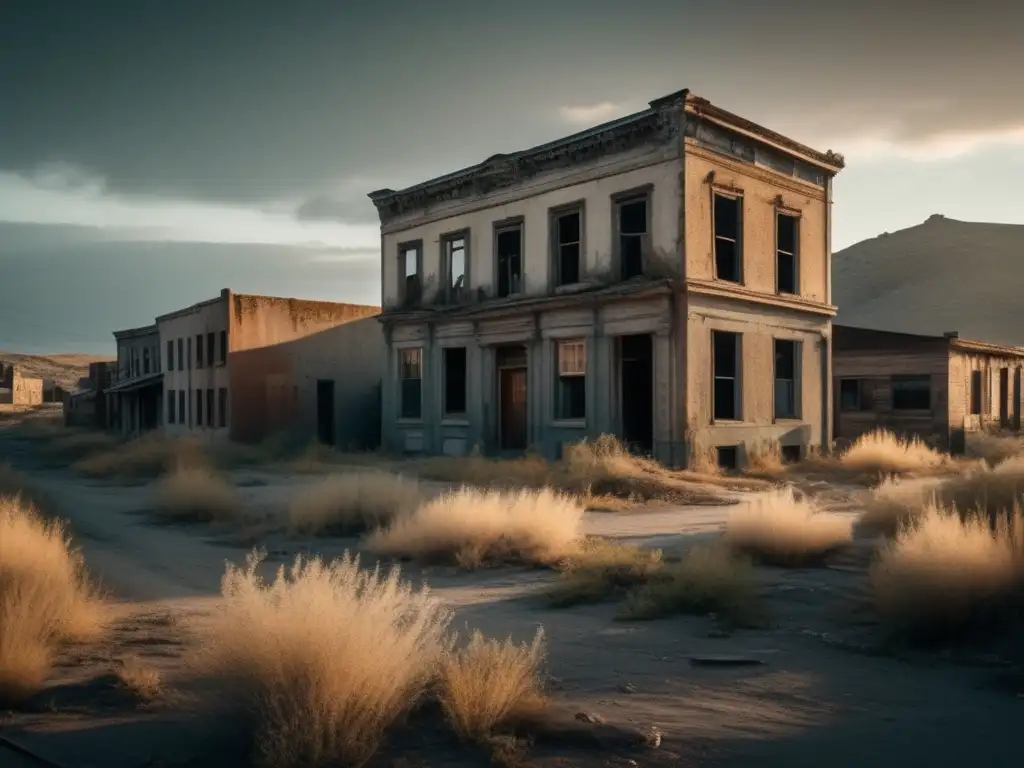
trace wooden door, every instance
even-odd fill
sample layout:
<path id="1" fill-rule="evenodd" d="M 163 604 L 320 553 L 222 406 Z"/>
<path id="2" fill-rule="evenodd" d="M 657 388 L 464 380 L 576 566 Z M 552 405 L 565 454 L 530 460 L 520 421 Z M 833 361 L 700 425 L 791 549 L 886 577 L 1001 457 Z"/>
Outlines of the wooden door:
<path id="1" fill-rule="evenodd" d="M 513 450 L 524 450 L 527 446 L 527 368 L 500 368 L 500 388 L 499 397 L 500 419 L 500 441 L 502 449 Z"/>

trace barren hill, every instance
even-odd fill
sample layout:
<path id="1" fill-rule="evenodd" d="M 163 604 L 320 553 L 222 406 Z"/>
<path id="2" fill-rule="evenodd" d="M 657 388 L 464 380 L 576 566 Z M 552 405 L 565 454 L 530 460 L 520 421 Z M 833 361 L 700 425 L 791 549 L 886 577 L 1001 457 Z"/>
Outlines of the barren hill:
<path id="1" fill-rule="evenodd" d="M 958 331 L 961 337 L 992 342 L 1024 345 L 1024 225 L 964 222 L 933 215 L 920 225 L 863 241 L 833 254 L 833 299 L 839 308 L 838 323 L 887 330 L 938 335 L 947 331 Z"/>
<path id="2" fill-rule="evenodd" d="M 89 363 L 110 359 L 106 357 L 78 354 L 32 355 L 4 351 L 0 350 L 0 363 L 18 365 L 25 377 L 51 379 L 57 384 L 69 391 L 76 390 L 79 379 L 87 376 Z"/>

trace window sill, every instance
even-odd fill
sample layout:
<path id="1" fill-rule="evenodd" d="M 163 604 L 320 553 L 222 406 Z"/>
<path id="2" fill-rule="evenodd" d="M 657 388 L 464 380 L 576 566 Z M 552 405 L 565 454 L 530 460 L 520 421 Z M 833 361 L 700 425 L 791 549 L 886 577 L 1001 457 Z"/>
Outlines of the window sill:
<path id="1" fill-rule="evenodd" d="M 773 417 L 773 423 L 780 424 L 802 424 L 804 420 L 801 416 L 787 416 L 783 417 Z"/>
<path id="2" fill-rule="evenodd" d="M 554 291 L 555 295 L 570 294 L 583 291 L 593 287 L 591 283 L 583 281 L 578 281 L 573 283 L 558 285 L 555 286 Z"/>
<path id="3" fill-rule="evenodd" d="M 581 419 L 556 419 L 552 421 L 550 425 L 557 428 L 586 428 L 586 418 Z"/>
<path id="4" fill-rule="evenodd" d="M 441 422 L 441 426 L 455 426 L 466 427 L 470 426 L 470 422 L 464 414 L 457 414 L 453 415 L 444 415 Z"/>
<path id="5" fill-rule="evenodd" d="M 423 426 L 423 421 L 422 417 L 400 417 L 396 419 L 396 424 L 400 426 Z"/>
<path id="6" fill-rule="evenodd" d="M 711 426 L 747 426 L 746 422 L 740 419 L 711 419 Z"/>

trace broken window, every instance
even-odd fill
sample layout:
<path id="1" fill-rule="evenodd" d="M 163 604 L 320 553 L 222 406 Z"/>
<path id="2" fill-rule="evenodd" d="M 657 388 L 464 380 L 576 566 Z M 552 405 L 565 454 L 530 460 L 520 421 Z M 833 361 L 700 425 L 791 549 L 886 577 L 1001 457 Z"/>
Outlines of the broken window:
<path id="1" fill-rule="evenodd" d="M 798 373 L 799 365 L 799 342 L 788 340 L 777 339 L 774 343 L 775 351 L 775 419 L 792 419 L 798 417 L 797 406 Z"/>
<path id="2" fill-rule="evenodd" d="M 174 369 L 174 344 L 173 340 L 167 340 L 167 351 L 166 370 L 170 371 Z"/>
<path id="3" fill-rule="evenodd" d="M 212 368 L 214 366 L 215 354 L 215 336 L 214 332 L 208 332 L 206 339 L 206 360 L 207 366 Z"/>
<path id="4" fill-rule="evenodd" d="M 982 375 L 980 370 L 975 370 L 971 372 L 970 387 L 970 411 L 971 415 L 980 415 L 982 411 Z"/>
<path id="5" fill-rule="evenodd" d="M 466 295 L 467 287 L 467 262 L 466 239 L 465 235 L 460 235 L 445 240 L 443 245 L 444 249 L 444 261 L 447 278 L 447 295 L 450 300 L 456 300 Z"/>
<path id="6" fill-rule="evenodd" d="M 183 424 L 187 424 L 186 411 L 186 390 L 178 390 L 177 397 L 178 395 L 178 423 Z"/>
<path id="7" fill-rule="evenodd" d="M 498 230 L 496 234 L 497 244 L 497 292 L 499 297 L 506 297 L 520 293 L 522 289 L 522 247 L 523 235 L 522 226 L 520 224 Z"/>
<path id="8" fill-rule="evenodd" d="M 738 420 L 740 415 L 739 368 L 739 355 L 740 343 L 738 334 L 729 332 L 715 331 L 712 334 L 714 382 L 713 397 L 713 419 L 718 420 Z"/>
<path id="9" fill-rule="evenodd" d="M 449 347 L 444 349 L 444 414 L 464 414 L 466 410 L 466 397 L 467 355 L 465 347 Z"/>
<path id="10" fill-rule="evenodd" d="M 417 243 L 400 247 L 400 267 L 402 276 L 401 297 L 402 301 L 415 301 L 420 298 L 421 286 L 421 245 Z"/>
<path id="11" fill-rule="evenodd" d="M 186 357 L 183 351 L 183 339 L 178 337 L 177 342 L 177 348 L 178 370 L 185 370 L 186 361 Z"/>
<path id="12" fill-rule="evenodd" d="M 221 364 L 225 364 L 227 360 L 228 345 L 227 340 L 227 331 L 220 331 L 219 336 L 219 344 L 220 350 L 219 361 Z"/>
<path id="13" fill-rule="evenodd" d="M 195 346 L 196 354 L 195 361 L 197 369 L 202 369 L 204 360 L 203 349 L 203 334 L 197 334 L 195 338 Z"/>
<path id="14" fill-rule="evenodd" d="M 218 391 L 218 427 L 227 427 L 227 415 L 228 393 L 227 388 L 221 387 Z"/>
<path id="15" fill-rule="evenodd" d="M 582 217 L 580 209 L 558 214 L 553 218 L 554 250 L 554 264 L 557 286 L 576 284 L 580 281 L 581 271 L 580 267 L 581 257 L 582 233 L 581 229 Z"/>
<path id="16" fill-rule="evenodd" d="M 401 417 L 417 419 L 421 417 L 422 348 L 411 348 L 400 350 L 400 368 L 401 386 L 400 397 Z"/>
<path id="17" fill-rule="evenodd" d="M 195 389 L 195 423 L 198 427 L 203 425 L 203 389 Z"/>
<path id="18" fill-rule="evenodd" d="M 586 419 L 586 345 L 584 340 L 560 341 L 558 347 L 558 390 L 556 419 Z"/>
<path id="19" fill-rule="evenodd" d="M 714 198 L 714 211 L 715 273 L 716 279 L 738 283 L 742 282 L 741 231 L 742 218 L 741 211 L 742 198 L 723 195 L 715 193 Z"/>
<path id="20" fill-rule="evenodd" d="M 175 390 L 168 390 L 167 397 L 167 424 L 174 424 L 176 419 L 176 407 Z"/>
<path id="21" fill-rule="evenodd" d="M 904 375 L 892 377 L 892 410 L 931 410 L 931 381 L 929 375 Z"/>
<path id="22" fill-rule="evenodd" d="M 776 217 L 777 254 L 777 289 L 778 293 L 798 294 L 797 253 L 798 243 L 799 221 L 797 217 L 777 212 Z"/>
<path id="23" fill-rule="evenodd" d="M 617 203 L 617 219 L 619 238 L 619 253 L 621 277 L 626 280 L 643 273 L 644 261 L 648 235 L 648 199 L 646 195 L 644 197 L 622 200 Z"/>

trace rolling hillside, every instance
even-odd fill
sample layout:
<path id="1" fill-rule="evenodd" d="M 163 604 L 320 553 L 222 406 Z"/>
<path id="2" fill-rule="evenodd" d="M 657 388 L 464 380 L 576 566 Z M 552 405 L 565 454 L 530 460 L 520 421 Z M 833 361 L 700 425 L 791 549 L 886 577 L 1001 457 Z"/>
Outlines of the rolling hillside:
<path id="1" fill-rule="evenodd" d="M 28 377 L 50 379 L 68 391 L 76 390 L 79 379 L 88 375 L 88 364 L 110 358 L 90 355 L 74 354 L 34 355 L 0 351 L 0 362 L 7 364 L 16 363 L 21 369 L 23 374 Z"/>
<path id="2" fill-rule="evenodd" d="M 863 241 L 833 254 L 833 302 L 839 306 L 838 323 L 878 329 L 937 335 L 947 331 L 957 331 L 965 338 L 1024 346 L 1024 225 L 963 222 L 935 215 L 920 225 Z"/>

